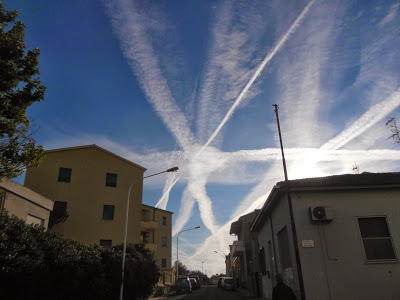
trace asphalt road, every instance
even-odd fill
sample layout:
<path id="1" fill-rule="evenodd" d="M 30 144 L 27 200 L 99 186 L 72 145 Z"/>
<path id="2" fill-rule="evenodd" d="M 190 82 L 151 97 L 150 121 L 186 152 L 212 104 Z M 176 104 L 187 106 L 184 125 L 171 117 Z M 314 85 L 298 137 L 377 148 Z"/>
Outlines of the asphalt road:
<path id="1" fill-rule="evenodd" d="M 194 290 L 189 294 L 170 295 L 167 299 L 174 299 L 195 300 L 240 300 L 251 299 L 244 296 L 238 291 L 224 290 L 215 286 L 202 286 L 201 288 Z"/>

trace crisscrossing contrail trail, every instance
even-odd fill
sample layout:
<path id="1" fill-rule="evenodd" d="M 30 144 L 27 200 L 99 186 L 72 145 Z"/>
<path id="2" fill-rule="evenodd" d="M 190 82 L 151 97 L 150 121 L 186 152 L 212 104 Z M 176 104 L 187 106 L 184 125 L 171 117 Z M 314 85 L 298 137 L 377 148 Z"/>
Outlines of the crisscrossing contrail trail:
<path id="1" fill-rule="evenodd" d="M 311 0 L 307 5 L 293 23 L 283 36 L 282 36 L 278 42 L 266 56 L 258 67 L 255 72 L 241 92 L 237 98 L 234 103 L 228 111 L 224 118 L 210 137 L 207 141 L 202 147 L 194 156 L 194 159 L 203 152 L 205 148 L 209 145 L 232 115 L 237 106 L 239 105 L 243 98 L 246 93 L 253 84 L 260 74 L 264 69 L 268 63 L 276 54 L 286 42 L 289 38 L 291 34 L 293 34 L 315 1 L 316 0 Z M 169 198 L 163 195 L 157 205 L 158 206 L 162 204 L 166 207 Z M 179 180 L 179 176 L 168 188 L 169 191 L 175 184 Z"/>
<path id="2" fill-rule="evenodd" d="M 210 144 L 220 131 L 222 128 L 232 115 L 237 106 L 239 105 L 243 98 L 246 93 L 263 70 L 268 63 L 275 55 L 286 42 L 292 33 L 293 34 L 315 1 L 316 0 L 311 0 L 307 5 L 288 30 L 281 38 L 279 41 L 267 55 L 262 62 L 258 67 L 253 75 L 241 92 L 231 107 L 226 114 L 224 118 L 210 137 L 207 141 L 195 156 L 195 157 L 201 154 L 206 147 Z"/>

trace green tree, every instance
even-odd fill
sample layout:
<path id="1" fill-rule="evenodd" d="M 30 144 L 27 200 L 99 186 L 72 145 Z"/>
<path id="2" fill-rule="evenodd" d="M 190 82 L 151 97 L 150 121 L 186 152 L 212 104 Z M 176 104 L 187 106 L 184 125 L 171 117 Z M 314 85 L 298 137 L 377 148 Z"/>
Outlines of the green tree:
<path id="1" fill-rule="evenodd" d="M 178 270 L 180 278 L 182 276 L 187 276 L 189 272 L 186 266 L 180 261 L 178 261 L 178 264 L 179 270 Z M 174 266 L 176 266 L 176 260 L 174 263 Z"/>
<path id="2" fill-rule="evenodd" d="M 35 48 L 31 50 L 26 51 L 26 46 L 24 42 L 25 35 L 24 31 L 25 27 L 22 22 L 16 21 L 17 11 L 6 11 L 0 1 L 0 177 L 14 178 L 21 174 L 25 168 L 38 165 L 43 155 L 43 150 L 42 146 L 38 145 L 32 137 L 33 133 L 31 122 L 26 114 L 28 106 L 44 99 L 45 88 L 41 83 L 38 76 L 39 74 L 38 63 L 39 49 Z"/>

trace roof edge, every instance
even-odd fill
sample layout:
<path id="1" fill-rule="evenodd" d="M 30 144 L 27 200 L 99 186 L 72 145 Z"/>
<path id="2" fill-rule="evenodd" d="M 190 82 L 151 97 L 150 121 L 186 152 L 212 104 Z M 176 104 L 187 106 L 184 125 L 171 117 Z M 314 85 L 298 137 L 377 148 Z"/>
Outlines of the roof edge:
<path id="1" fill-rule="evenodd" d="M 107 153 L 113 156 L 131 164 L 143 170 L 144 171 L 148 170 L 147 169 L 133 162 L 114 153 L 99 146 L 95 144 L 91 144 L 89 145 L 85 145 L 69 147 L 46 150 L 45 149 L 44 153 L 48 153 L 66 151 L 75 150 L 91 148 L 95 148 L 102 151 Z"/>
<path id="2" fill-rule="evenodd" d="M 142 203 L 142 206 L 144 206 L 155 209 L 166 212 L 173 214 L 175 214 L 171 211 L 170 211 L 162 209 L 148 205 Z"/>
<path id="3" fill-rule="evenodd" d="M 29 188 L 18 183 L 10 179 L 6 178 L 2 178 L 0 181 L 0 188 L 5 190 L 24 199 L 41 207 L 49 211 L 53 211 L 54 201 L 45 197 Z"/>

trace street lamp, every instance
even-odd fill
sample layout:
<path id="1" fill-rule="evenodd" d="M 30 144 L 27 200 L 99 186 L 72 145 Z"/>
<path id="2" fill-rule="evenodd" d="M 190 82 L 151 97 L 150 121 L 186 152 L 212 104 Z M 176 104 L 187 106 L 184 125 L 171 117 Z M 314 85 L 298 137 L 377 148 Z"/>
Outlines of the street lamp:
<path id="1" fill-rule="evenodd" d="M 204 262 L 202 262 L 202 272 L 204 275 L 203 270 L 203 266 Z"/>
<path id="2" fill-rule="evenodd" d="M 213 251 L 216 253 L 220 255 L 225 259 L 226 259 L 226 257 L 220 253 L 216 251 Z"/>
<path id="3" fill-rule="evenodd" d="M 179 235 L 183 232 L 196 229 L 200 229 L 200 226 L 196 226 L 196 227 L 180 231 L 177 236 L 177 252 L 176 269 L 176 276 L 177 274 L 176 279 L 180 278 L 179 277 L 179 265 L 178 261 L 179 263 L 178 256 L 178 245 Z"/>
<path id="4" fill-rule="evenodd" d="M 123 298 L 124 278 L 125 259 L 126 253 L 127 236 L 128 224 L 129 201 L 130 197 L 130 193 L 132 188 L 134 184 L 147 178 L 168 172 L 176 172 L 180 169 L 177 167 L 173 167 L 161 172 L 146 176 L 139 178 L 133 182 L 130 186 L 128 190 L 128 194 L 126 206 L 125 222 L 124 231 L 123 249 L 122 258 L 122 278 L 120 290 L 120 300 L 124 299 Z"/>

